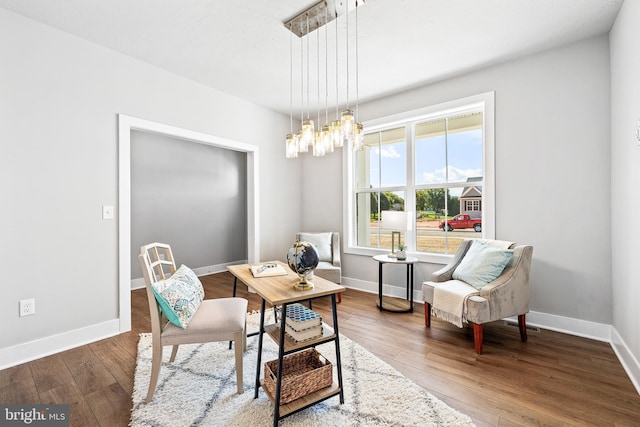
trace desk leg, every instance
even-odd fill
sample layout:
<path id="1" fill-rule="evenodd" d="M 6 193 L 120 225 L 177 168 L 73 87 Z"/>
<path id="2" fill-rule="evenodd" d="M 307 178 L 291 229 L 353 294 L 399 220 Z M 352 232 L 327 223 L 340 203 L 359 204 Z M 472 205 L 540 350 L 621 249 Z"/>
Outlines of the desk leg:
<path id="1" fill-rule="evenodd" d="M 413 302 L 414 298 L 414 264 L 409 264 L 410 268 L 410 312 L 413 312 L 413 306 L 414 306 Z"/>
<path id="2" fill-rule="evenodd" d="M 383 268 L 382 270 L 383 263 L 379 262 L 379 310 L 382 311 L 383 309 L 382 294 Z"/>
<path id="3" fill-rule="evenodd" d="M 340 403 L 344 405 L 344 391 L 342 374 L 341 357 L 340 353 L 339 334 L 338 322 L 336 302 L 336 295 L 332 293 L 331 297 L 333 318 L 333 324 L 335 335 L 336 333 L 335 344 L 336 362 L 338 377 L 338 383 L 340 390 Z"/>
<path id="4" fill-rule="evenodd" d="M 278 365 L 276 385 L 274 417 L 274 427 L 278 427 L 278 423 L 280 418 L 280 410 L 281 388 L 282 382 L 283 364 L 285 341 L 286 315 L 282 314 L 281 317 L 279 349 L 278 361 Z M 287 303 L 282 304 L 282 313 L 285 313 L 287 308 Z"/>
<path id="5" fill-rule="evenodd" d="M 263 298 L 261 302 L 260 318 L 259 333 L 259 339 L 257 356 L 256 377 L 254 398 L 257 400 L 260 386 L 261 362 L 264 329 L 265 302 Z"/>

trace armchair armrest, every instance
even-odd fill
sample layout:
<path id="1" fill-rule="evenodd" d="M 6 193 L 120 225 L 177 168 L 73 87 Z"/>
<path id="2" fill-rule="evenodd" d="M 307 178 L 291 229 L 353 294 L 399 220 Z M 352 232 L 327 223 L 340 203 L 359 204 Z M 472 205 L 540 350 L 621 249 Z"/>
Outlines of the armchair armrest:
<path id="1" fill-rule="evenodd" d="M 473 241 L 469 239 L 464 239 L 461 243 L 456 253 L 450 262 L 444 267 L 436 271 L 431 274 L 431 281 L 436 282 L 444 282 L 452 279 L 452 275 L 454 270 L 459 264 L 470 247 Z"/>
<path id="2" fill-rule="evenodd" d="M 480 296 L 485 298 L 490 302 L 491 310 L 491 320 L 495 320 L 510 316 L 527 313 L 529 310 L 529 303 L 530 287 L 529 283 L 530 267 L 532 257 L 533 247 L 526 245 L 522 245 L 514 248 L 514 254 L 512 260 L 500 276 L 493 281 L 483 287 L 480 291 Z"/>
<path id="3" fill-rule="evenodd" d="M 340 237 L 339 233 L 333 231 L 332 236 L 332 262 L 333 266 L 337 267 L 341 267 L 340 243 Z"/>

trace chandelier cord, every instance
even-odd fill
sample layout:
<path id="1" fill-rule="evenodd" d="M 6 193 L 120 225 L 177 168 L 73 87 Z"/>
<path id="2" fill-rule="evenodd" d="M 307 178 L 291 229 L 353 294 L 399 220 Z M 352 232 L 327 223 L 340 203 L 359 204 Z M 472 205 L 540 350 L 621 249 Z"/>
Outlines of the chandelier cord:
<path id="1" fill-rule="evenodd" d="M 345 13 L 346 23 L 346 80 L 346 108 L 349 109 L 349 82 L 350 78 L 349 71 L 349 24 L 348 5 L 346 5 Z"/>
<path id="2" fill-rule="evenodd" d="M 300 38 L 300 74 L 301 78 L 300 82 L 301 90 L 300 89 L 301 102 L 300 106 L 301 114 L 300 118 L 301 122 L 301 127 L 303 126 L 304 118 L 304 63 L 303 59 L 304 53 L 304 45 L 303 40 L 304 39 Z"/>
<path id="3" fill-rule="evenodd" d="M 329 93 L 328 84 L 328 27 L 325 27 L 325 121 L 329 124 L 328 111 L 328 91 Z M 328 23 L 328 8 L 325 8 L 325 23 Z"/>
<path id="4" fill-rule="evenodd" d="M 336 10 L 335 27 L 335 42 L 336 46 L 335 50 L 336 56 L 335 54 L 336 59 L 335 64 L 336 62 L 336 77 L 335 81 L 336 87 L 336 119 L 339 119 L 339 78 L 338 80 L 339 67 L 338 34 L 338 19 L 337 12 Z"/>
<path id="5" fill-rule="evenodd" d="M 293 38 L 292 27 L 291 23 L 289 28 L 290 32 L 290 132 L 293 133 L 293 43 L 292 36 Z"/>
<path id="6" fill-rule="evenodd" d="M 309 120 L 310 98 L 310 94 L 309 89 L 310 85 L 309 56 L 309 38 L 308 34 L 309 30 L 309 16 L 307 12 L 306 18 L 307 46 L 307 52 L 306 57 L 307 55 L 307 120 Z"/>
<path id="7" fill-rule="evenodd" d="M 317 41 L 316 45 L 317 49 L 317 83 L 318 81 L 317 88 L 317 122 L 318 130 L 320 130 L 320 29 L 318 28 L 316 36 Z"/>

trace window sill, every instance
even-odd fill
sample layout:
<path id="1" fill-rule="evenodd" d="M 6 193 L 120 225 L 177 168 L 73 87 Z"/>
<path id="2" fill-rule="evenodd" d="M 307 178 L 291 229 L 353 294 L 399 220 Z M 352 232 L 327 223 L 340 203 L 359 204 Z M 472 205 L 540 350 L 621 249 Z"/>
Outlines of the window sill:
<path id="1" fill-rule="evenodd" d="M 416 257 L 421 262 L 433 264 L 446 265 L 451 261 L 453 254 L 429 254 L 422 252 L 407 252 L 408 256 Z M 377 255 L 390 254 L 390 249 L 383 249 L 360 247 L 344 247 L 344 253 L 347 254 L 373 257 Z"/>

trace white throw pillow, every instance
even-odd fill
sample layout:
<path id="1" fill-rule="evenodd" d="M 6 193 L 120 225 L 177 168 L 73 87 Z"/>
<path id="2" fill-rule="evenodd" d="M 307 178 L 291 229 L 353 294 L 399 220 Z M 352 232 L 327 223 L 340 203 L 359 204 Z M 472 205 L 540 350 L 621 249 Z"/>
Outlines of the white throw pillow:
<path id="1" fill-rule="evenodd" d="M 319 255 L 319 260 L 322 261 L 331 263 L 333 261 L 332 256 L 331 242 L 332 236 L 332 232 L 326 233 L 300 233 L 300 241 L 310 242 L 317 250 Z"/>
<path id="2" fill-rule="evenodd" d="M 457 266 L 452 275 L 453 278 L 467 283 L 479 290 L 485 285 L 494 280 L 500 275 L 513 256 L 513 251 L 508 249 L 500 249 L 489 245 L 484 242 L 478 240 L 474 240 L 469 249 L 458 266 Z"/>

